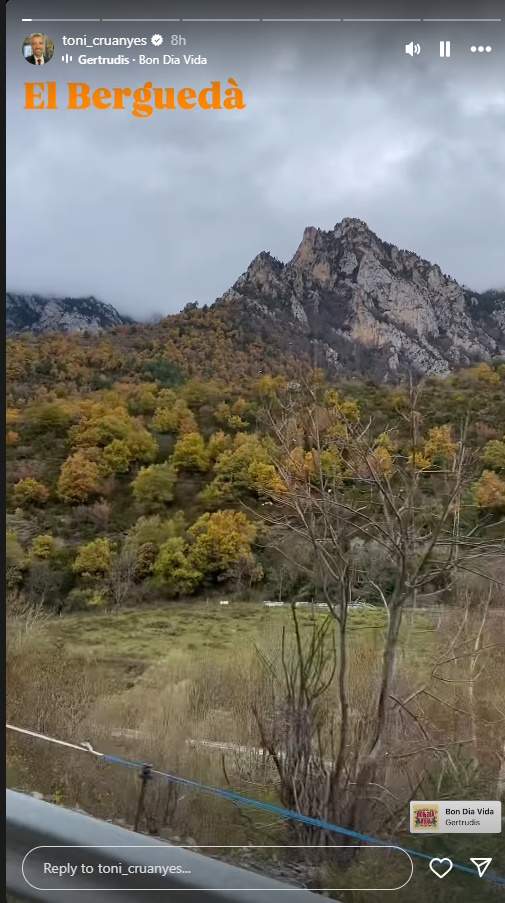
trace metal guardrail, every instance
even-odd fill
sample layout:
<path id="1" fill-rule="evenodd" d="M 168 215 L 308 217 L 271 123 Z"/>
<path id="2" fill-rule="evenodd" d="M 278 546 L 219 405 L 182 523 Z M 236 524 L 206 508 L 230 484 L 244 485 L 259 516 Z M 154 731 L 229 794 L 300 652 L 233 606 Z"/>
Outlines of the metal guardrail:
<path id="1" fill-rule="evenodd" d="M 171 845 L 94 818 L 11 790 L 7 790 L 6 819 L 6 880 L 8 893 L 21 900 L 37 900 L 43 903 L 70 903 L 91 897 L 94 903 L 153 903 L 161 892 L 169 903 L 285 903 L 329 903 L 328 898 L 277 881 L 189 850 Z M 160 876 L 148 875 L 136 880 L 136 889 L 127 888 L 126 883 L 119 878 L 112 881 L 97 874 L 98 866 L 116 864 L 119 858 L 124 867 L 163 863 L 181 869 L 160 880 Z M 75 852 L 67 847 L 83 847 L 79 860 L 93 867 L 91 876 L 81 874 L 73 887 L 71 877 L 61 879 L 44 873 L 44 862 L 76 862 Z M 48 850 L 47 847 L 62 847 L 58 850 Z"/>

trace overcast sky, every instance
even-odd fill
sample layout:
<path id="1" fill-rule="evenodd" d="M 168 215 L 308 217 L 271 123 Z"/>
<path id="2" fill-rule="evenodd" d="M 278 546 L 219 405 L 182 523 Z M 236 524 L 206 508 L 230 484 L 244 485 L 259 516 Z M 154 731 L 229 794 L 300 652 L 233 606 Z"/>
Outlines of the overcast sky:
<path id="1" fill-rule="evenodd" d="M 503 26 L 452 26 L 404 25 L 279 25 L 263 23 L 175 26 L 188 37 L 187 51 L 206 54 L 209 66 L 69 66 L 61 63 L 61 34 L 91 34 L 93 25 L 51 25 L 57 53 L 43 77 L 56 79 L 62 108 L 68 80 L 84 80 L 96 85 L 140 85 L 150 78 L 156 84 L 204 86 L 213 78 L 235 77 L 244 91 L 247 107 L 243 112 L 157 112 L 149 119 L 137 119 L 127 112 L 23 111 L 23 82 L 35 76 L 19 51 L 24 34 L 33 28 L 12 17 L 9 36 L 8 131 L 8 286 L 9 290 L 70 295 L 94 295 L 139 319 L 180 309 L 187 301 L 211 302 L 233 283 L 257 252 L 266 249 L 285 261 L 292 256 L 307 224 L 327 229 L 347 215 L 364 219 L 379 236 L 440 264 L 443 270 L 472 288 L 505 287 L 505 90 L 503 80 L 505 50 Z M 454 48 L 451 60 L 438 59 L 438 40 L 451 37 Z M 411 38 L 422 43 L 422 55 L 412 59 L 403 53 L 403 43 Z M 494 45 L 492 54 L 472 55 L 468 49 L 473 40 Z M 127 35 L 143 34 L 142 27 L 128 24 L 115 32 Z M 151 28 L 169 34 L 174 25 Z M 114 34 L 102 24 L 94 33 Z"/>

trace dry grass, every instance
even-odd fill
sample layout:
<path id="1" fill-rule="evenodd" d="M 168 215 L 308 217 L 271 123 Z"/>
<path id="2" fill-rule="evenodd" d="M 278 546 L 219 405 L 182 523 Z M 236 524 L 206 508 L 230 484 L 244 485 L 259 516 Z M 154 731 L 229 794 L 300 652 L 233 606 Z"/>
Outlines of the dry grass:
<path id="1" fill-rule="evenodd" d="M 275 771 L 257 754 L 222 753 L 187 742 L 205 739 L 258 747 L 260 742 L 251 702 L 268 704 L 269 690 L 253 644 L 257 644 L 268 658 L 277 658 L 284 612 L 254 612 L 247 618 L 202 612 L 196 618 L 196 631 L 209 631 L 209 624 L 219 625 L 221 642 L 218 648 L 202 643 L 195 652 L 191 647 L 191 616 L 179 613 L 172 628 L 168 613 L 149 613 L 149 619 L 125 612 L 116 619 L 89 619 L 65 619 L 10 622 L 8 663 L 8 715 L 13 722 L 77 742 L 90 740 L 96 748 L 153 763 L 159 768 L 221 786 L 231 785 L 251 796 L 276 799 Z M 503 703 L 505 687 L 505 619 L 500 612 L 490 613 L 480 639 L 481 653 L 469 657 L 479 623 L 470 616 L 450 661 L 432 672 L 435 664 L 445 658 L 462 619 L 459 613 L 446 613 L 438 619 L 409 614 L 404 621 L 395 692 L 400 700 L 412 697 L 407 710 L 398 709 L 391 731 L 391 762 L 384 775 L 388 794 L 402 800 L 394 827 L 401 832 L 413 775 L 425 773 L 425 788 L 437 789 L 438 797 L 457 788 L 456 798 L 466 798 L 460 787 L 466 782 L 470 796 L 476 789 L 476 765 L 483 798 L 495 798 L 505 739 Z M 32 740 L 9 737 L 10 785 L 52 794 L 54 799 L 132 825 L 139 786 L 137 773 L 101 763 L 85 753 L 70 752 Z M 148 788 L 143 828 L 151 832 L 196 838 L 198 842 L 253 841 L 266 836 L 282 839 L 282 829 L 260 815 L 243 814 L 228 802 L 154 781 Z M 378 678 L 382 633 L 380 617 L 356 621 L 350 636 L 349 681 L 355 743 L 370 711 Z M 151 662 L 123 654 L 135 641 L 142 646 L 154 629 L 160 631 Z M 330 687 L 326 701 L 328 720 L 336 718 L 334 694 Z M 419 724 L 429 731 L 439 749 L 428 751 Z M 111 634 L 126 632 L 117 648 L 108 644 Z M 116 729 L 138 732 L 136 736 L 112 736 Z M 389 817 L 391 812 L 382 798 L 378 811 Z M 89 632 L 94 637 L 85 653 Z M 412 752 L 406 764 L 403 753 Z"/>

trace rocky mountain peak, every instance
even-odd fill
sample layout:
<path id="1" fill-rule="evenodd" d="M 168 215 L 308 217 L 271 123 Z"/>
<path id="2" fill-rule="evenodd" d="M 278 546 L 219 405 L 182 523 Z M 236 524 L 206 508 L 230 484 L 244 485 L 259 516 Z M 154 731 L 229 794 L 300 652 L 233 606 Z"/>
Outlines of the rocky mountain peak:
<path id="1" fill-rule="evenodd" d="M 243 275 L 237 281 L 225 297 L 231 301 L 236 297 L 239 301 L 243 291 L 251 292 L 261 296 L 275 296 L 280 288 L 284 265 L 267 251 L 261 251 L 252 261 Z"/>
<path id="2" fill-rule="evenodd" d="M 355 372 L 371 369 L 382 378 L 398 377 L 407 371 L 422 373 L 442 373 L 480 359 L 487 359 L 505 352 L 505 295 L 498 292 L 482 294 L 471 292 L 443 273 L 439 266 L 379 238 L 363 220 L 345 217 L 328 231 L 311 226 L 305 228 L 302 239 L 291 260 L 284 265 L 266 252 L 260 253 L 221 301 L 233 300 L 258 328 L 258 318 L 269 324 L 268 328 L 296 334 L 297 340 L 285 339 L 292 345 L 297 343 L 317 357 L 318 365 Z"/>
<path id="3" fill-rule="evenodd" d="M 336 223 L 333 232 L 335 239 L 347 240 L 349 242 L 357 241 L 362 242 L 367 241 L 371 243 L 373 239 L 379 242 L 378 238 L 365 221 L 351 217 L 347 217 Z"/>

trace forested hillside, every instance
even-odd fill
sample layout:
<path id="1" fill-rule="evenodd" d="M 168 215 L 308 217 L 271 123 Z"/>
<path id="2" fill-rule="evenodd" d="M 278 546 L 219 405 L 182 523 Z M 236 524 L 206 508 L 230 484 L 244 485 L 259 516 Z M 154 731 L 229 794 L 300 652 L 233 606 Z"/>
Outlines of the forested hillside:
<path id="1" fill-rule="evenodd" d="M 188 311 L 155 327 L 123 326 L 100 336 L 25 336 L 8 342 L 8 582 L 11 595 L 61 611 L 128 605 L 220 592 L 313 598 L 325 590 L 316 568 L 311 566 L 310 536 L 301 537 L 295 561 L 284 550 L 292 500 L 296 493 L 336 493 L 354 505 L 361 494 L 371 494 L 370 481 L 384 480 L 399 504 L 408 478 L 414 477 L 425 522 L 435 523 L 452 472 L 462 467 L 458 496 L 464 529 L 490 532 L 505 510 L 505 365 L 481 363 L 447 377 L 428 377 L 414 396 L 407 386 L 380 386 L 358 379 L 333 380 L 266 343 L 247 344 L 219 310 Z M 386 553 L 380 567 L 391 566 Z M 370 585 L 364 595 L 375 601 Z"/>

